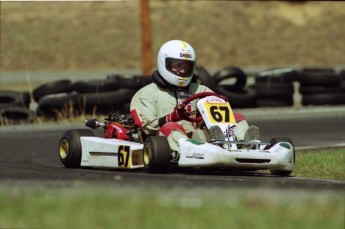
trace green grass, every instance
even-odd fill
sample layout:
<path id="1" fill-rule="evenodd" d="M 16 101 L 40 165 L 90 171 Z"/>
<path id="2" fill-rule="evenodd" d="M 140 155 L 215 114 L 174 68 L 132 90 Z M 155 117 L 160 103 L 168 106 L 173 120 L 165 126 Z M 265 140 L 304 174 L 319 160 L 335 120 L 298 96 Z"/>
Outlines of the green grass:
<path id="1" fill-rule="evenodd" d="M 297 153 L 296 160 L 296 165 L 294 170 L 293 175 L 305 177 L 318 178 L 330 179 L 339 180 L 345 180 L 345 149 L 331 149 L 329 150 L 322 150 L 313 152 L 303 153 Z"/>
<path id="2" fill-rule="evenodd" d="M 297 192 L 260 189 L 254 190 L 195 189 L 183 190 L 174 189 L 164 190 L 136 188 L 106 187 L 93 187 L 87 186 L 70 188 L 44 190 L 35 188 L 13 189 L 2 188 L 0 192 L 0 228 L 7 228 L 140 228 L 226 228 L 283 228 L 339 229 L 343 227 L 344 214 L 343 196 L 338 192 L 307 192 L 302 190 Z"/>

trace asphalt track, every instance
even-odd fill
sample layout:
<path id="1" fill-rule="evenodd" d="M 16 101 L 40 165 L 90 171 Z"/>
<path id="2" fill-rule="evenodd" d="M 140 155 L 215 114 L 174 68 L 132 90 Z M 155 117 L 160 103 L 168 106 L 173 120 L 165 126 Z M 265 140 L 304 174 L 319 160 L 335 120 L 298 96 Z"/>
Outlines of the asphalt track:
<path id="1" fill-rule="evenodd" d="M 192 169 L 172 172 L 167 174 L 149 174 L 142 170 L 134 171 L 90 169 L 65 169 L 59 159 L 57 150 L 59 141 L 64 131 L 68 129 L 79 128 L 87 128 L 81 123 L 59 125 L 43 125 L 9 126 L 0 128 L 0 183 L 5 182 L 15 183 L 22 182 L 34 182 L 38 184 L 47 182 L 52 185 L 68 186 L 73 181 L 88 182 L 96 184 L 100 182 L 107 183 L 119 183 L 123 186 L 178 187 L 249 187 L 290 188 L 344 190 L 345 181 L 340 181 L 317 179 L 309 179 L 301 177 L 277 177 L 260 172 L 213 171 Z M 260 127 L 263 140 L 268 140 L 272 137 L 290 137 L 294 143 L 298 153 L 302 153 L 309 149 L 328 147 L 345 147 L 345 107 L 327 107 L 328 108 L 280 109 L 258 110 L 240 110 L 251 123 Z M 102 136 L 102 130 L 97 130 L 96 135 Z"/>

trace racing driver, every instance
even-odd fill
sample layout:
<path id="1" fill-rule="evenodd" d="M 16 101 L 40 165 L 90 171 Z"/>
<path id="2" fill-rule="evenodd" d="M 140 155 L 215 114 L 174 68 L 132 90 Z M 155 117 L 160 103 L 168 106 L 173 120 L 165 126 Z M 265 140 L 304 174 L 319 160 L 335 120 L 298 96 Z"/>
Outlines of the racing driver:
<path id="1" fill-rule="evenodd" d="M 165 136 L 169 143 L 171 150 L 179 152 L 178 139 L 187 137 L 198 138 L 193 135 L 200 129 L 198 123 L 189 122 L 185 120 L 189 111 L 196 110 L 196 103 L 188 104 L 185 109 L 177 109 L 177 106 L 182 103 L 185 99 L 197 93 L 206 92 L 213 92 L 208 87 L 195 83 L 191 83 L 194 72 L 196 61 L 196 54 L 191 45 L 184 41 L 178 40 L 171 40 L 162 45 L 159 51 L 157 61 L 157 69 L 152 74 L 152 83 L 147 85 L 139 90 L 132 99 L 130 107 L 131 114 L 136 125 L 140 127 L 146 135 L 157 135 Z M 260 139 L 260 134 L 259 129 L 255 126 L 249 127 L 243 115 L 239 113 L 234 112 L 236 123 L 235 135 L 238 140 L 243 140 L 247 141 L 255 139 Z M 224 140 L 225 136 L 219 128 L 212 129 L 204 131 L 199 138 L 207 140 L 207 138 Z"/>

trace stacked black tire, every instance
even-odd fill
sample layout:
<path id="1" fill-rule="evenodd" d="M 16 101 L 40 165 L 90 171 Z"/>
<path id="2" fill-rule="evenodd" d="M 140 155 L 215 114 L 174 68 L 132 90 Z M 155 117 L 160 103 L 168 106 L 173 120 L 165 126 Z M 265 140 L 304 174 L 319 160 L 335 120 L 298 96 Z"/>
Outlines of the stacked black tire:
<path id="1" fill-rule="evenodd" d="M 256 98 L 257 94 L 255 90 L 251 88 L 246 86 L 247 80 L 247 76 L 245 72 L 241 68 L 230 66 L 222 69 L 218 71 L 212 76 L 210 74 L 205 68 L 201 66 L 197 66 L 194 78 L 194 81 L 201 83 L 208 87 L 215 92 L 222 95 L 227 96 L 230 103 L 233 108 L 243 108 L 256 107 L 257 103 Z"/>
<path id="2" fill-rule="evenodd" d="M 294 82 L 298 77 L 298 71 L 292 68 L 281 68 L 277 69 L 273 69 L 261 72 L 255 76 L 255 83 L 251 86 L 257 93 L 257 103 L 259 107 L 271 107 L 292 106 L 294 103 Z"/>
<path id="3" fill-rule="evenodd" d="M 230 66 L 217 71 L 213 76 L 202 66 L 197 66 L 193 80 L 194 81 L 205 85 L 217 93 L 227 96 L 233 108 L 273 107 L 290 106 L 294 104 L 294 95 L 295 81 L 300 83 L 299 91 L 302 96 L 302 105 L 334 105 L 345 104 L 345 70 L 337 74 L 334 69 L 326 68 L 305 68 L 299 71 L 291 68 L 282 68 L 263 71 L 255 75 L 255 81 L 253 85 L 247 86 L 247 75 L 241 68 Z M 121 75 L 109 75 L 104 79 L 72 82 L 68 78 L 43 84 L 33 90 L 32 96 L 34 101 L 38 103 L 37 112 L 38 116 L 52 119 L 69 117 L 84 114 L 107 114 L 111 111 L 118 111 L 122 113 L 129 113 L 130 101 L 137 90 L 152 82 L 151 77 L 139 75 L 128 77 Z M 31 100 L 29 92 L 19 92 L 4 90 L 0 92 L 0 125 L 7 124 L 29 123 L 34 121 L 37 113 L 29 109 Z"/>
<path id="4" fill-rule="evenodd" d="M 331 68 L 305 68 L 301 70 L 299 78 L 300 86 L 299 91 L 302 96 L 302 105 L 306 106 L 313 105 L 340 105 L 345 104 L 345 87 L 344 83 L 345 79 L 344 72 L 343 70 L 339 75 Z"/>
<path id="5" fill-rule="evenodd" d="M 0 125 L 21 124 L 30 123 L 34 121 L 36 117 L 36 113 L 29 108 L 31 102 L 30 93 L 26 91 L 20 91 L 22 92 L 7 90 L 0 90 Z"/>
<path id="6" fill-rule="evenodd" d="M 64 118 L 84 114 L 106 114 L 112 111 L 118 111 L 124 113 L 129 113 L 130 102 L 132 97 L 138 89 L 151 82 L 149 77 L 139 76 L 134 76 L 130 78 L 119 75 L 108 75 L 106 79 L 99 80 L 77 81 L 73 83 L 67 79 L 60 80 L 44 84 L 36 88 L 33 92 L 33 98 L 38 103 L 37 114 L 42 117 L 49 118 Z"/>

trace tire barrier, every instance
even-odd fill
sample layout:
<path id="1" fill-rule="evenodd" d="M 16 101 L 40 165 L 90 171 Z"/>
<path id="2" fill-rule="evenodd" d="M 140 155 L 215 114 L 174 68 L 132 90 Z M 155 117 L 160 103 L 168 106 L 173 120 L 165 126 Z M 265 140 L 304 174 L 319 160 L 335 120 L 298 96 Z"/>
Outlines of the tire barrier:
<path id="1" fill-rule="evenodd" d="M 339 75 L 340 75 L 341 82 L 340 83 L 340 91 L 345 93 L 345 70 L 344 70 L 342 71 L 341 71 Z"/>
<path id="2" fill-rule="evenodd" d="M 0 109 L 0 125 L 17 124 L 24 124 L 31 123 L 35 120 L 36 116 L 36 113 L 26 107 L 22 106 L 11 106 Z"/>
<path id="3" fill-rule="evenodd" d="M 213 79 L 216 84 L 214 91 L 219 94 L 221 94 L 227 97 L 230 103 L 233 108 L 245 108 L 256 107 L 257 103 L 256 98 L 257 94 L 255 90 L 249 87 L 245 87 L 247 80 L 247 76 L 243 70 L 237 67 L 228 66 L 218 71 L 213 75 Z M 235 83 L 230 83 L 227 81 L 233 81 L 235 78 Z"/>
<path id="4" fill-rule="evenodd" d="M 345 104 L 345 93 L 316 93 L 318 94 L 313 94 L 303 95 L 302 100 L 302 105 L 306 106 L 309 105 L 340 105 Z"/>
<path id="5" fill-rule="evenodd" d="M 300 85 L 299 91 L 302 96 L 302 106 L 317 105 L 340 105 L 345 104 L 345 92 L 343 86 L 343 70 L 339 75 L 333 69 L 329 68 L 305 68 L 301 70 L 299 79 Z"/>
<path id="6" fill-rule="evenodd" d="M 112 80 L 109 79 L 105 80 L 98 80 L 80 81 L 76 81 L 73 85 L 73 89 L 75 92 L 82 93 L 93 93 L 102 92 L 113 91 L 118 89 L 122 87 L 120 85 L 116 80 Z"/>
<path id="7" fill-rule="evenodd" d="M 68 93 L 73 91 L 73 85 L 71 81 L 67 79 L 63 79 L 63 80 L 54 81 L 49 83 L 44 84 L 38 87 L 33 90 L 33 97 L 36 102 L 38 102 L 39 101 L 41 97 L 52 94 L 63 93 Z"/>
<path id="8" fill-rule="evenodd" d="M 83 104 L 85 105 L 86 111 L 90 111 L 94 109 L 95 109 L 96 106 L 98 112 L 103 114 L 107 114 L 113 110 L 121 111 L 122 112 L 126 111 L 128 113 L 130 112 L 128 107 L 126 107 L 126 104 L 129 103 L 136 92 L 136 89 L 122 88 L 116 91 L 110 92 L 96 93 L 82 94 L 81 93 L 80 98 Z"/>
<path id="9" fill-rule="evenodd" d="M 299 75 L 298 71 L 292 68 L 280 68 L 276 69 L 272 69 L 268 70 L 258 73 L 255 77 L 255 84 L 251 86 L 257 93 L 257 102 L 259 107 L 271 107 L 288 106 L 292 106 L 294 103 L 293 94 L 294 96 L 294 86 L 293 82 L 298 79 Z"/>
<path id="10" fill-rule="evenodd" d="M 69 117 L 84 114 L 107 114 L 112 111 L 115 110 L 129 113 L 129 108 L 127 105 L 137 90 L 131 89 L 122 88 L 115 91 L 107 92 L 85 93 L 81 94 L 77 93 L 64 93 L 48 95 L 43 97 L 39 100 L 37 111 L 38 115 L 43 117 L 48 118 L 56 119 L 60 117 Z"/>
<path id="11" fill-rule="evenodd" d="M 116 74 L 114 75 L 108 75 L 106 79 L 117 83 L 119 87 L 120 88 L 124 88 L 133 89 L 137 90 L 151 83 L 152 83 L 152 81 L 151 76 L 139 75 L 135 75 L 129 78 L 121 75 Z"/>
<path id="12" fill-rule="evenodd" d="M 233 85 L 230 85 L 230 89 L 229 91 L 229 86 L 219 86 L 215 92 L 222 95 L 227 96 L 228 100 L 233 108 L 248 108 L 257 107 L 257 92 L 253 89 L 249 87 L 245 87 L 238 89 L 234 89 Z"/>
<path id="13" fill-rule="evenodd" d="M 333 68 L 304 68 L 298 71 L 292 68 L 279 68 L 262 71 L 254 75 L 254 84 L 247 86 L 247 75 L 241 68 L 233 66 L 223 68 L 211 75 L 204 66 L 197 65 L 192 82 L 197 82 L 205 85 L 217 93 L 227 96 L 233 108 L 275 107 L 282 106 L 292 106 L 294 102 L 293 96 L 295 87 L 294 83 L 299 83 L 298 91 L 302 96 L 302 105 L 306 106 L 315 105 L 340 105 L 345 104 L 345 69 L 337 74 Z M 129 113 L 130 103 L 132 97 L 136 91 L 152 82 L 151 77 L 142 75 L 134 75 L 130 77 L 118 74 L 110 74 L 103 79 L 87 80 L 72 82 L 68 78 L 43 84 L 32 90 L 32 98 L 38 104 L 36 114 L 29 109 L 31 101 L 30 92 L 25 91 L 19 92 L 7 90 L 0 90 L 0 125 L 27 123 L 31 123 L 37 116 L 52 119 L 64 118 L 84 114 L 107 114 L 111 111 L 118 111 L 122 113 Z"/>
<path id="14" fill-rule="evenodd" d="M 31 100 L 30 93 L 26 91 L 20 91 L 0 90 L 0 125 L 23 124 L 30 123 L 34 121 L 36 117 L 35 112 L 30 110 L 29 107 Z"/>
<path id="15" fill-rule="evenodd" d="M 299 75 L 298 71 L 292 68 L 279 68 L 277 69 L 272 69 L 260 72 L 260 73 L 255 76 L 255 83 L 292 83 L 292 82 L 297 80 L 299 76 Z"/>
<path id="16" fill-rule="evenodd" d="M 79 95 L 75 93 L 60 93 L 56 94 L 51 94 L 41 97 L 39 101 L 38 102 L 37 114 L 39 117 L 50 118 L 55 119 L 59 117 L 70 117 L 76 115 L 80 115 L 79 111 L 77 108 L 79 105 Z"/>
<path id="17" fill-rule="evenodd" d="M 1 92 L 0 90 L 0 109 L 3 108 L 11 106 L 23 106 L 28 107 L 31 100 L 30 97 L 30 93 L 25 91 L 26 92 L 19 92 L 6 90 L 2 90 Z"/>
<path id="18" fill-rule="evenodd" d="M 330 87 L 334 86 L 339 87 L 341 79 L 340 80 L 340 75 L 337 75 L 334 71 L 330 71 L 330 69 L 322 70 L 324 69 L 316 70 L 318 69 L 313 69 L 313 71 L 304 69 L 300 72 L 299 77 L 299 81 L 302 87 L 307 86 L 305 87 L 311 86 L 315 86 Z"/>
<path id="19" fill-rule="evenodd" d="M 217 83 L 216 83 L 211 75 L 203 66 L 197 65 L 195 68 L 195 72 L 193 77 L 192 82 L 196 82 L 202 84 L 206 86 L 212 90 L 216 92 L 217 90 Z"/>
<path id="20" fill-rule="evenodd" d="M 236 79 L 236 82 L 232 85 L 231 89 L 237 90 L 235 89 L 238 88 L 244 88 L 242 87 L 246 86 L 247 80 L 247 76 L 243 70 L 237 67 L 227 67 L 215 73 L 213 77 L 215 82 L 219 85 L 222 81 L 234 78 Z"/>

